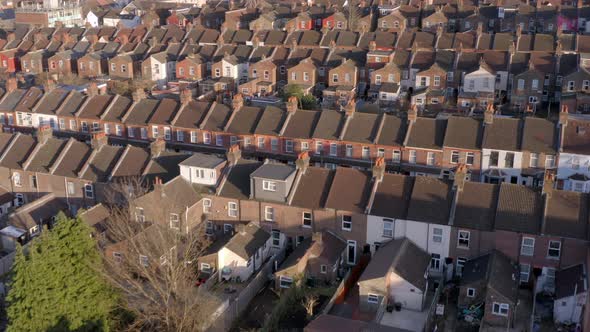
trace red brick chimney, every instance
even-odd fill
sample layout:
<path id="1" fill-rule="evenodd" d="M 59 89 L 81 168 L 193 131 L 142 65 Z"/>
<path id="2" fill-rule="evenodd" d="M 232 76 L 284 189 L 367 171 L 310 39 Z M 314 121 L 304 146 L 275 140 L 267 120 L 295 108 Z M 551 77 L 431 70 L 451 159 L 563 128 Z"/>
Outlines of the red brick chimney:
<path id="1" fill-rule="evenodd" d="M 237 93 L 233 98 L 232 103 L 232 107 L 233 111 L 236 111 L 242 108 L 244 103 L 243 97 L 241 93 Z"/>
<path id="2" fill-rule="evenodd" d="M 9 77 L 6 84 L 6 90 L 9 92 L 15 91 L 18 87 L 18 82 L 16 78 L 14 77 Z"/>

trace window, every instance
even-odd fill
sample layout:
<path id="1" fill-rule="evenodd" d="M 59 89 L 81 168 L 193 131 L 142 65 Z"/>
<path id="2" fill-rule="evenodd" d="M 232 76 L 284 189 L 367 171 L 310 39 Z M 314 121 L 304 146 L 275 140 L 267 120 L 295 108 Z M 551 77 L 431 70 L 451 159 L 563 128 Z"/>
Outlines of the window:
<path id="1" fill-rule="evenodd" d="M 538 167 L 538 161 L 539 157 L 538 153 L 531 153 L 530 156 L 530 161 L 529 165 L 534 168 Z"/>
<path id="2" fill-rule="evenodd" d="M 521 255 L 526 256 L 533 256 L 534 253 L 535 239 L 530 237 L 523 237 L 521 245 Z"/>
<path id="3" fill-rule="evenodd" d="M 273 181 L 263 180 L 263 190 L 266 191 L 270 191 L 275 192 L 276 190 L 276 182 Z"/>
<path id="4" fill-rule="evenodd" d="M 363 146 L 362 149 L 362 159 L 369 159 L 370 157 L 370 148 L 366 146 Z"/>
<path id="5" fill-rule="evenodd" d="M 118 252 L 113 252 L 113 257 L 115 261 L 115 262 L 120 263 L 122 260 L 122 254 Z"/>
<path id="6" fill-rule="evenodd" d="M 272 245 L 275 247 L 279 247 L 280 245 L 281 240 L 280 231 L 273 230 L 271 234 L 272 236 Z"/>
<path id="7" fill-rule="evenodd" d="M 394 150 L 392 156 L 392 160 L 395 162 L 400 162 L 401 160 L 401 152 L 398 150 Z"/>
<path id="8" fill-rule="evenodd" d="M 292 153 L 293 151 L 293 141 L 291 140 L 286 140 L 285 143 L 285 151 L 289 153 Z"/>
<path id="9" fill-rule="evenodd" d="M 385 156 L 385 149 L 383 148 L 378 148 L 377 153 L 377 157 L 379 157 L 380 158 Z"/>
<path id="10" fill-rule="evenodd" d="M 394 230 L 394 225 L 393 220 L 389 219 L 383 219 L 383 237 L 389 238 L 393 238 Z"/>
<path id="11" fill-rule="evenodd" d="M 343 215 L 342 218 L 342 230 L 349 231 L 351 231 L 352 227 L 352 220 L 351 216 L 347 215 Z"/>
<path id="12" fill-rule="evenodd" d="M 116 129 L 116 135 L 118 136 L 122 136 L 123 132 L 123 129 L 121 125 L 116 125 L 115 131 Z"/>
<path id="13" fill-rule="evenodd" d="M 171 213 L 170 216 L 170 221 L 169 219 L 171 229 L 179 230 L 180 228 L 180 224 L 179 215 L 177 214 Z"/>
<path id="14" fill-rule="evenodd" d="M 308 151 L 309 149 L 309 143 L 307 142 L 301 142 L 301 150 L 304 151 Z"/>
<path id="15" fill-rule="evenodd" d="M 207 273 L 211 273 L 211 268 L 210 264 L 206 263 L 201 263 L 200 268 L 201 271 Z"/>
<path id="16" fill-rule="evenodd" d="M 430 268 L 434 270 L 439 270 L 440 268 L 440 263 L 441 261 L 440 254 L 432 253 L 431 256 Z"/>
<path id="17" fill-rule="evenodd" d="M 451 154 L 451 163 L 455 164 L 459 162 L 459 151 L 452 151 Z"/>
<path id="18" fill-rule="evenodd" d="M 33 175 L 31 175 L 30 178 L 30 184 L 31 188 L 37 189 L 36 188 L 38 187 L 37 180 L 37 176 Z"/>
<path id="19" fill-rule="evenodd" d="M 522 90 L 524 89 L 525 81 L 522 79 L 518 79 L 517 84 L 517 88 L 518 90 Z"/>
<path id="20" fill-rule="evenodd" d="M 457 276 L 461 276 L 463 271 L 464 266 L 467 260 L 467 259 L 462 257 L 458 257 L 457 259 L 456 266 L 456 272 Z"/>
<path id="21" fill-rule="evenodd" d="M 274 221 L 274 208 L 269 206 L 265 206 L 265 220 L 268 221 Z"/>
<path id="22" fill-rule="evenodd" d="M 339 78 L 338 75 L 339 74 L 333 74 L 332 78 L 332 82 L 334 83 L 338 83 Z"/>
<path id="23" fill-rule="evenodd" d="M 320 268 L 320 273 L 325 274 L 327 274 L 327 265 L 321 265 Z"/>
<path id="24" fill-rule="evenodd" d="M 140 264 L 144 267 L 148 267 L 149 265 L 149 260 L 147 256 L 143 255 L 139 255 L 139 260 Z"/>
<path id="25" fill-rule="evenodd" d="M 434 86 L 436 87 L 440 86 L 440 82 L 441 80 L 440 76 L 434 76 Z"/>
<path id="26" fill-rule="evenodd" d="M 15 204 L 18 208 L 18 206 L 22 206 L 25 203 L 24 196 L 22 193 L 17 193 L 16 196 L 16 200 Z"/>
<path id="27" fill-rule="evenodd" d="M 428 152 L 427 155 L 427 165 L 431 166 L 435 164 L 435 157 L 434 152 Z"/>
<path id="28" fill-rule="evenodd" d="M 164 136 L 165 140 L 170 140 L 171 138 L 171 129 L 169 127 L 165 127 L 164 130 Z"/>
<path id="29" fill-rule="evenodd" d="M 572 166 L 570 167 L 575 170 L 579 169 L 579 159 L 577 157 L 573 157 L 571 161 Z"/>
<path id="30" fill-rule="evenodd" d="M 85 197 L 89 199 L 93 199 L 94 197 L 94 189 L 92 184 L 88 183 L 84 185 L 84 189 Z"/>
<path id="31" fill-rule="evenodd" d="M 353 154 L 353 146 L 351 144 L 347 144 L 346 146 L 345 155 L 348 158 L 352 158 Z"/>
<path id="32" fill-rule="evenodd" d="M 470 236 L 470 232 L 468 231 L 461 231 L 461 229 L 458 233 L 458 247 L 463 248 L 469 248 Z"/>
<path id="33" fill-rule="evenodd" d="M 514 166 L 514 153 L 510 152 L 507 152 L 505 156 L 505 167 L 508 168 L 513 168 Z"/>
<path id="34" fill-rule="evenodd" d="M 560 255 L 561 246 L 561 242 L 559 241 L 551 241 L 549 242 L 548 253 L 548 257 L 551 258 L 555 259 L 559 259 Z"/>
<path id="35" fill-rule="evenodd" d="M 88 126 L 87 122 L 83 121 L 81 123 L 82 128 L 82 132 L 88 132 Z"/>
<path id="36" fill-rule="evenodd" d="M 490 153 L 489 166 L 493 166 L 496 167 L 498 166 L 499 156 L 499 152 L 497 151 L 493 151 Z"/>
<path id="37" fill-rule="evenodd" d="M 467 291 L 467 297 L 471 297 L 471 298 L 475 297 L 475 292 L 477 291 L 473 288 L 468 288 Z"/>
<path id="38" fill-rule="evenodd" d="M 271 151 L 277 151 L 278 149 L 278 139 L 276 138 L 271 138 Z"/>
<path id="39" fill-rule="evenodd" d="M 337 156 L 337 143 L 331 143 L 330 146 L 330 155 L 333 156 Z"/>
<path id="40" fill-rule="evenodd" d="M 176 134 L 177 141 L 179 141 L 183 142 L 184 140 L 184 132 L 180 130 L 179 130 L 176 132 L 177 136 Z"/>
<path id="41" fill-rule="evenodd" d="M 379 302 L 379 297 L 378 295 L 369 293 L 367 297 L 367 302 L 373 304 L 378 304 Z"/>
<path id="42" fill-rule="evenodd" d="M 290 288 L 293 282 L 293 279 L 289 277 L 284 276 L 280 276 L 280 288 Z"/>
<path id="43" fill-rule="evenodd" d="M 433 232 L 432 241 L 436 243 L 442 243 L 443 236 L 443 232 L 442 228 L 433 228 Z"/>
<path id="44" fill-rule="evenodd" d="M 59 129 L 61 130 L 65 130 L 66 128 L 65 119 L 59 119 Z M 1 122 L 4 123 L 4 121 Z"/>
<path id="45" fill-rule="evenodd" d="M 555 166 L 555 156 L 551 155 L 547 155 L 545 161 L 545 168 L 554 168 Z"/>
<path id="46" fill-rule="evenodd" d="M 416 163 L 416 150 L 410 150 L 409 153 L 409 163 L 414 164 Z"/>
<path id="47" fill-rule="evenodd" d="M 203 212 L 205 213 L 209 213 L 211 208 L 212 202 L 210 199 L 206 198 L 204 199 L 203 200 Z"/>
<path id="48" fill-rule="evenodd" d="M 74 183 L 72 182 L 68 182 L 66 183 L 67 189 L 68 196 L 69 195 L 73 195 L 75 194 L 75 190 Z"/>
<path id="49" fill-rule="evenodd" d="M 519 278 L 521 283 L 526 283 L 529 281 L 530 271 L 531 266 L 528 264 L 520 264 L 520 275 L 519 273 L 520 278 Z"/>
<path id="50" fill-rule="evenodd" d="M 323 145 L 322 142 L 316 142 L 316 154 L 321 154 L 323 149 Z"/>
<path id="51" fill-rule="evenodd" d="M 312 213 L 310 212 L 303 212 L 302 218 L 303 226 L 303 227 L 307 228 L 311 228 L 312 220 Z"/>
<path id="52" fill-rule="evenodd" d="M 192 143 L 196 143 L 197 141 L 197 132 L 195 131 L 191 131 L 190 134 L 190 142 Z"/>
<path id="53" fill-rule="evenodd" d="M 20 173 L 15 172 L 12 177 L 14 186 L 17 187 L 21 187 L 22 185 Z"/>
<path id="54" fill-rule="evenodd" d="M 144 209 L 140 207 L 136 207 L 135 214 L 135 218 L 136 222 L 143 223 L 145 222 L 145 218 Z"/>
<path id="55" fill-rule="evenodd" d="M 493 309 L 492 311 L 494 315 L 504 316 L 508 316 L 509 304 L 503 303 L 493 302 Z"/>
<path id="56" fill-rule="evenodd" d="M 259 137 L 257 143 L 258 141 L 257 145 L 259 149 L 264 149 L 265 147 L 265 138 L 263 137 Z"/>
<path id="57" fill-rule="evenodd" d="M 539 86 L 539 80 L 535 79 L 533 79 L 532 82 L 532 88 L 533 90 L 537 90 Z"/>
<path id="58" fill-rule="evenodd" d="M 228 202 L 228 216 L 231 217 L 237 217 L 238 211 L 238 206 L 236 202 Z"/>
<path id="59" fill-rule="evenodd" d="M 157 126 L 153 126 L 152 129 L 152 136 L 154 139 L 158 138 L 158 128 Z"/>
<path id="60" fill-rule="evenodd" d="M 223 227 L 223 232 L 224 234 L 228 234 L 232 232 L 233 230 L 233 226 L 230 224 L 224 224 Z"/>
<path id="61" fill-rule="evenodd" d="M 221 135 L 216 135 L 216 145 L 219 146 L 223 146 L 223 136 Z"/>

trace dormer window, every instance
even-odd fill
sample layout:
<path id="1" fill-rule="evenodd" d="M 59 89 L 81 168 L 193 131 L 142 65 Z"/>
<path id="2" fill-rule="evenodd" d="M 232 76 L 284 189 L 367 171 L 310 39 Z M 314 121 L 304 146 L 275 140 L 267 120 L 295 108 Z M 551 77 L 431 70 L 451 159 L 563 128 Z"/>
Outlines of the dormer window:
<path id="1" fill-rule="evenodd" d="M 276 182 L 272 181 L 264 180 L 263 183 L 263 190 L 268 191 L 275 192 L 276 190 Z"/>

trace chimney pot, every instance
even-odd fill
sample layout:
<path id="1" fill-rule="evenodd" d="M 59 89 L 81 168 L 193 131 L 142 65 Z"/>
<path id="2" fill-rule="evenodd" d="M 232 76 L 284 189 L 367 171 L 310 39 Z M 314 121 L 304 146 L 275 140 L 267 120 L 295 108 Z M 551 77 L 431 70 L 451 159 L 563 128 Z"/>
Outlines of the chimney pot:
<path id="1" fill-rule="evenodd" d="M 550 197 L 554 188 L 555 182 L 555 174 L 554 172 L 550 170 L 546 170 L 544 176 L 543 189 L 542 187 L 543 194 L 544 194 L 549 197 Z"/>
<path id="2" fill-rule="evenodd" d="M 192 92 L 190 89 L 185 89 L 181 91 L 180 96 L 180 100 L 182 105 L 187 105 L 191 102 L 193 97 Z"/>
<path id="3" fill-rule="evenodd" d="M 236 111 L 242 108 L 244 103 L 243 97 L 241 93 L 237 93 L 233 98 L 232 103 L 233 111 Z"/>
<path id="4" fill-rule="evenodd" d="M 166 148 L 166 144 L 165 140 L 161 138 L 157 138 L 155 141 L 151 142 L 150 146 L 150 150 L 152 157 L 155 157 L 159 155 L 163 152 L 164 152 Z"/>
<path id="5" fill-rule="evenodd" d="M 94 133 L 92 134 L 91 143 L 91 147 L 96 150 L 98 150 L 104 146 L 108 144 L 108 139 L 107 135 L 103 132 L 97 132 L 99 133 Z"/>
<path id="6" fill-rule="evenodd" d="M 231 165 L 235 165 L 241 158 L 241 151 L 239 145 L 235 144 L 228 149 L 227 156 L 226 155 L 229 164 Z"/>
<path id="7" fill-rule="evenodd" d="M 412 105 L 410 109 L 409 109 L 407 113 L 409 122 L 414 122 L 417 120 L 418 112 L 417 105 Z"/>
<path id="8" fill-rule="evenodd" d="M 467 174 L 468 170 L 466 165 L 464 164 L 459 164 L 456 168 L 454 176 L 454 180 L 453 185 L 455 189 L 459 192 L 462 192 L 464 188 L 465 183 L 467 180 Z"/>
<path id="9" fill-rule="evenodd" d="M 6 88 L 8 92 L 12 92 L 16 90 L 18 87 L 18 82 L 16 78 L 15 77 L 11 77 L 7 79 Z"/>
<path id="10" fill-rule="evenodd" d="M 43 125 L 38 128 L 36 132 L 36 136 L 39 142 L 43 144 L 49 139 L 54 136 L 53 135 L 53 131 L 50 125 Z"/>
<path id="11" fill-rule="evenodd" d="M 569 114 L 568 106 L 566 105 L 562 105 L 561 111 L 559 115 L 559 124 L 562 126 L 566 126 L 568 122 Z"/>
<path id="12" fill-rule="evenodd" d="M 146 94 L 144 89 L 139 88 L 135 90 L 132 97 L 134 102 L 138 102 L 141 100 L 146 98 Z"/>
<path id="13" fill-rule="evenodd" d="M 373 178 L 377 180 L 378 181 L 382 181 L 384 176 L 385 170 L 385 160 L 382 156 L 376 159 L 376 160 L 372 170 L 373 174 Z"/>
<path id="14" fill-rule="evenodd" d="M 304 151 L 300 153 L 299 153 L 298 157 L 296 161 L 296 168 L 300 170 L 303 173 L 305 173 L 309 166 L 310 160 L 309 154 L 308 151 Z"/>
<path id="15" fill-rule="evenodd" d="M 86 92 L 89 97 L 92 97 L 98 95 L 99 93 L 98 87 L 96 82 L 91 82 L 88 87 Z"/>
<path id="16" fill-rule="evenodd" d="M 493 124 L 494 114 L 494 109 L 492 104 L 489 104 L 485 112 L 484 113 L 484 124 L 489 125 Z"/>
<path id="17" fill-rule="evenodd" d="M 297 111 L 298 107 L 298 101 L 297 97 L 293 96 L 289 97 L 286 107 L 288 112 L 293 113 Z"/>

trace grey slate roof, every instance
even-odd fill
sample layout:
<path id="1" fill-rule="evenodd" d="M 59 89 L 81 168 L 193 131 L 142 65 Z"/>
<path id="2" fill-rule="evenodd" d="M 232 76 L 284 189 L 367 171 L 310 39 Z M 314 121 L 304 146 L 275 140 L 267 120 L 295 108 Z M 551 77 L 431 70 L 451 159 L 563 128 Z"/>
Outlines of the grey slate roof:
<path id="1" fill-rule="evenodd" d="M 185 166 L 190 166 L 194 167 L 207 168 L 211 169 L 226 161 L 226 160 L 215 155 L 200 153 L 195 153 L 191 156 L 183 161 L 178 165 Z"/>
<path id="2" fill-rule="evenodd" d="M 269 233 L 253 223 L 249 223 L 240 230 L 240 227 L 232 238 L 224 247 L 246 260 L 253 256 L 259 248 L 263 246 L 270 237 Z"/>
<path id="3" fill-rule="evenodd" d="M 251 172 L 250 177 L 255 178 L 271 179 L 272 180 L 282 181 L 286 180 L 289 176 L 295 172 L 295 167 L 288 165 L 276 163 L 266 163 L 261 166 L 252 173 Z"/>

